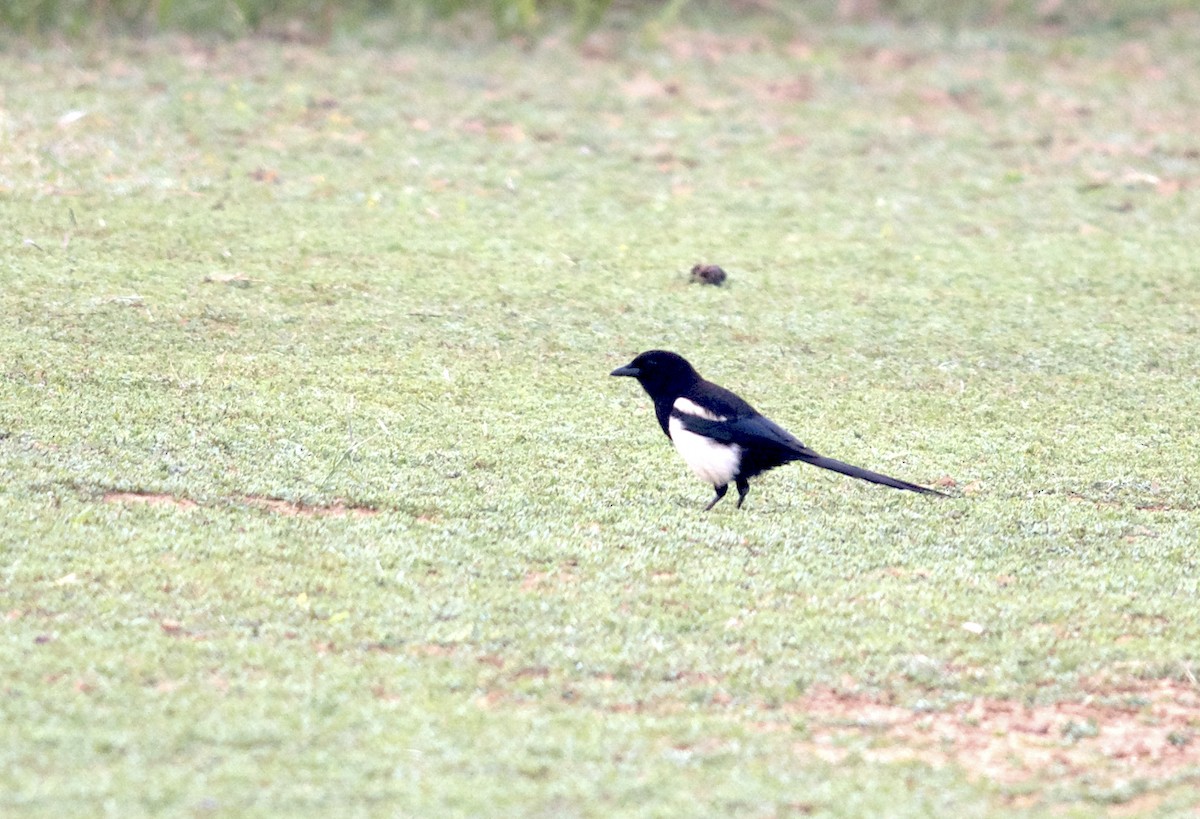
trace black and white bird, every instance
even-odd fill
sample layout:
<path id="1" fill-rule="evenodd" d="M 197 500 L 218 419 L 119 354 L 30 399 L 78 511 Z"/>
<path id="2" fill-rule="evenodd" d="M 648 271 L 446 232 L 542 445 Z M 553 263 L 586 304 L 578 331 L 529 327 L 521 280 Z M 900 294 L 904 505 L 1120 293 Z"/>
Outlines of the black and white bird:
<path id="1" fill-rule="evenodd" d="M 737 508 L 741 507 L 749 490 L 749 479 L 765 471 L 793 461 L 801 461 L 863 480 L 903 490 L 934 495 L 943 493 L 820 455 L 781 427 L 759 413 L 746 401 L 731 391 L 703 379 L 686 359 L 672 352 L 653 350 L 640 354 L 627 365 L 615 369 L 610 375 L 636 378 L 653 401 L 658 422 L 688 466 L 700 479 L 714 486 L 716 495 L 704 510 L 709 511 L 726 495 L 730 482 L 735 484 L 739 494 Z"/>

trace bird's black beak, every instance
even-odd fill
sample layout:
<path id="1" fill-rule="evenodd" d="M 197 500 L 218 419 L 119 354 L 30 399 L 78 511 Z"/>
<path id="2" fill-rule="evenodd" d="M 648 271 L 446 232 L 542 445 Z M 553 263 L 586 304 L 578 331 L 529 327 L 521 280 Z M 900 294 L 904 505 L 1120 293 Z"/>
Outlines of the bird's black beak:
<path id="1" fill-rule="evenodd" d="M 640 370 L 636 367 L 629 365 L 625 365 L 614 370 L 609 374 L 612 376 L 638 377 L 640 374 Z"/>

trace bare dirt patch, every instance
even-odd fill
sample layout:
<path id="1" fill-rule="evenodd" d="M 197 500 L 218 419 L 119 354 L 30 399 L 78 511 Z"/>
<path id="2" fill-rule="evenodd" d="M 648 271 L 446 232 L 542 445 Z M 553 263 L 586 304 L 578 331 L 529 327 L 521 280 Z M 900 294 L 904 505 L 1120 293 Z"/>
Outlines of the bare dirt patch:
<path id="1" fill-rule="evenodd" d="M 164 493 L 117 491 L 104 492 L 103 499 L 105 503 L 142 504 L 157 506 L 169 506 L 181 509 L 193 509 L 198 507 L 197 503 L 192 500 Z"/>
<path id="2" fill-rule="evenodd" d="M 551 569 L 544 571 L 528 571 L 522 579 L 520 587 L 522 592 L 539 592 L 553 590 L 572 585 L 576 583 L 578 579 L 573 561 L 563 562 L 557 569 Z"/>
<path id="3" fill-rule="evenodd" d="M 378 510 L 367 507 L 350 505 L 339 500 L 327 505 L 310 505 L 261 496 L 249 495 L 242 499 L 250 505 L 279 515 L 301 517 L 366 517 L 378 514 Z"/>
<path id="4" fill-rule="evenodd" d="M 1032 706 L 1013 701 L 982 698 L 939 712 L 924 712 L 878 702 L 862 695 L 817 688 L 785 706 L 790 713 L 806 718 L 809 736 L 795 745 L 798 752 L 837 762 L 855 754 L 866 760 L 883 762 L 913 760 L 936 766 L 952 764 L 992 781 L 1005 783 L 1100 774 L 1115 781 L 1139 778 L 1159 780 L 1191 771 L 1200 772 L 1200 688 L 1190 682 L 1161 680 L 1128 682 L 1096 689 L 1081 701 Z"/>
<path id="5" fill-rule="evenodd" d="M 730 695 L 710 676 L 684 673 L 670 680 L 688 686 L 716 686 L 703 707 L 723 712 L 750 731 L 794 734 L 790 747 L 798 759 L 818 759 L 837 764 L 851 759 L 883 764 L 917 762 L 934 768 L 955 767 L 973 778 L 1013 788 L 1012 805 L 1026 807 L 1042 802 L 1045 788 L 1076 784 L 1119 804 L 1121 811 L 1134 813 L 1157 804 L 1163 792 L 1185 782 L 1200 780 L 1200 686 L 1191 680 L 1081 679 L 1082 700 L 1031 706 L 1021 701 L 981 697 L 938 712 L 892 704 L 877 695 L 822 687 L 780 705 L 752 704 Z M 697 707 L 682 696 L 599 702 L 564 684 L 563 699 L 611 713 L 677 714 Z M 533 673 L 527 669 L 499 675 L 475 700 L 482 709 L 529 706 L 532 700 L 514 690 L 518 678 Z M 486 662 L 503 671 L 503 659 L 489 657 Z"/>
<path id="6" fill-rule="evenodd" d="M 247 504 L 271 513 L 293 517 L 368 517 L 378 514 L 379 510 L 368 507 L 352 505 L 340 500 L 326 505 L 312 505 L 255 495 L 248 495 L 235 498 L 236 502 Z M 194 500 L 165 493 L 126 491 L 108 491 L 103 494 L 103 501 L 107 503 L 132 505 L 139 504 L 173 507 L 178 509 L 191 510 L 201 505 Z"/>

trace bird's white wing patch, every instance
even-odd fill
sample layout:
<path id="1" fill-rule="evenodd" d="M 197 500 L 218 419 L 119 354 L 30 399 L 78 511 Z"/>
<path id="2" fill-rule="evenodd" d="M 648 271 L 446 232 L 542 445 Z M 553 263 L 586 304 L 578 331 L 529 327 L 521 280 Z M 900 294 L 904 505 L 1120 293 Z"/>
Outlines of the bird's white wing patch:
<path id="1" fill-rule="evenodd" d="M 678 397 L 673 404 L 673 408 L 676 412 L 696 416 L 711 421 L 722 421 L 727 420 L 727 417 L 718 415 L 708 410 L 689 399 L 684 397 Z"/>
<path id="2" fill-rule="evenodd" d="M 687 465 L 701 480 L 714 486 L 723 486 L 732 481 L 740 466 L 742 448 L 735 444 L 725 444 L 687 430 L 678 416 L 673 414 L 669 419 L 668 425 L 671 441 Z M 696 406 L 691 402 L 681 398 L 675 402 L 676 409 L 682 412 L 681 401 Z M 710 420 L 726 420 L 707 412 L 702 416 Z M 694 415 L 701 414 L 688 412 Z"/>

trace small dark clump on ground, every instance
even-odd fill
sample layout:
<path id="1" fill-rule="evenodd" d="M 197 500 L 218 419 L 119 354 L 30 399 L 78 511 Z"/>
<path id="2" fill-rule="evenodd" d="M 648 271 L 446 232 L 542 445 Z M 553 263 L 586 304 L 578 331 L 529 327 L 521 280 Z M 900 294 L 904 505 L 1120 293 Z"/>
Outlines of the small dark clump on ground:
<path id="1" fill-rule="evenodd" d="M 725 282 L 727 275 L 725 271 L 720 267 L 716 265 L 709 265 L 695 264 L 691 270 L 690 281 L 709 285 L 720 286 Z"/>

